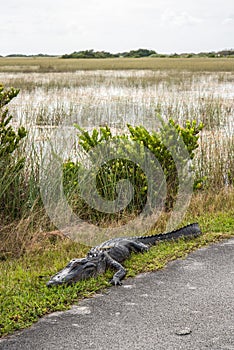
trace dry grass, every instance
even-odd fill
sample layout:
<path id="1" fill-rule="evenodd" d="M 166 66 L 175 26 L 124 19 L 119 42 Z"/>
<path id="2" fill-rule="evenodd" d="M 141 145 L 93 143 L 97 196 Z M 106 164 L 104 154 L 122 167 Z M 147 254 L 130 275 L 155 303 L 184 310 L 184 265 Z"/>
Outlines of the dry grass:
<path id="1" fill-rule="evenodd" d="M 56 246 L 70 241 L 70 238 L 59 231 L 54 229 L 53 225 L 49 221 L 45 213 L 40 212 L 36 215 L 32 213 L 32 216 L 4 226 L 0 230 L 0 259 L 3 260 L 13 257 L 19 257 L 23 255 L 27 252 L 39 253 L 48 250 L 52 249 Z M 234 200 L 234 188 L 222 189 L 218 192 L 205 191 L 194 193 L 185 217 L 182 224 L 186 225 L 189 222 L 200 222 L 202 229 L 209 232 L 209 229 L 216 225 L 217 228 L 216 232 L 221 232 L 226 220 L 227 227 L 229 228 L 228 217 L 234 217 L 234 210 L 233 206 Z M 162 213 L 159 219 L 151 230 L 152 235 L 156 232 L 160 233 L 165 231 L 168 220 L 170 216 L 170 213 Z M 231 220 L 232 230 L 234 233 L 234 225 L 233 220 Z M 220 218 L 220 223 L 216 223 L 216 218 Z M 129 221 L 134 218 L 128 217 Z M 110 223 L 108 227 L 112 227 Z"/>
<path id="2" fill-rule="evenodd" d="M 187 70 L 195 72 L 199 72 L 203 71 L 210 72 L 228 72 L 234 72 L 234 60 L 230 58 L 152 58 L 139 58 L 141 59 L 132 58 L 96 59 L 62 59 L 58 57 L 54 57 L 52 58 L 0 58 L 0 72 L 66 72 L 80 70 L 120 70 L 139 69 L 162 70 L 173 70 L 175 69 L 181 71 Z"/>

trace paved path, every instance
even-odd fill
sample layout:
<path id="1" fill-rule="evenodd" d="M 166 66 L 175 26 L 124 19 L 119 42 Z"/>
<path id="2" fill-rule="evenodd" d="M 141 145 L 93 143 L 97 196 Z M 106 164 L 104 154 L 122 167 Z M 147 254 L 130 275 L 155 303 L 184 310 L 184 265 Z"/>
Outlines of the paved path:
<path id="1" fill-rule="evenodd" d="M 203 248 L 191 254 L 184 260 L 178 260 L 171 263 L 165 269 L 152 273 L 139 275 L 137 278 L 125 280 L 123 287 L 111 287 L 106 294 L 102 294 L 90 299 L 84 300 L 77 306 L 73 306 L 70 311 L 54 313 L 42 319 L 32 327 L 0 341 L 0 350 L 73 350 L 77 349 L 84 350 L 120 350 L 154 349 L 159 350 L 234 350 L 234 238 L 226 241 Z"/>

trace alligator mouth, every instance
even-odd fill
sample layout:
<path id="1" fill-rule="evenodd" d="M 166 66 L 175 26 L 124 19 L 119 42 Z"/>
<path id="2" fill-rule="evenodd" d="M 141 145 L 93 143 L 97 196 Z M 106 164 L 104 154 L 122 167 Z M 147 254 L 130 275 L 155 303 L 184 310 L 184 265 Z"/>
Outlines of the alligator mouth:
<path id="1" fill-rule="evenodd" d="M 96 264 L 92 263 L 89 259 L 85 258 L 81 258 L 83 259 L 74 259 L 69 262 L 64 269 L 61 270 L 51 277 L 49 281 L 46 283 L 47 287 L 51 287 L 56 285 L 67 284 L 71 284 L 76 282 L 80 280 L 86 279 L 90 277 L 95 275 L 96 271 Z"/>

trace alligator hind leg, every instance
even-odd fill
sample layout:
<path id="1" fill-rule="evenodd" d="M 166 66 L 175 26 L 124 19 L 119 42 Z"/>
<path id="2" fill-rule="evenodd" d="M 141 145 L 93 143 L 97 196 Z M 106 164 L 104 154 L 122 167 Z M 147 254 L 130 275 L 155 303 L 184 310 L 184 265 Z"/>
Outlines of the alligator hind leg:
<path id="1" fill-rule="evenodd" d="M 141 242 L 129 242 L 128 245 L 129 249 L 132 251 L 137 253 L 140 252 L 142 253 L 149 250 L 149 247 L 143 243 Z"/>

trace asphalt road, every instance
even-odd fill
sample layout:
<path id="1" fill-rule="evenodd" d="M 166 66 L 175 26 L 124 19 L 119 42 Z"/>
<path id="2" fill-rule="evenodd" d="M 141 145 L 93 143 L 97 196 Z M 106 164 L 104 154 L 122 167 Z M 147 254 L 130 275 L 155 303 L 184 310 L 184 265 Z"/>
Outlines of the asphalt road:
<path id="1" fill-rule="evenodd" d="M 117 349 L 126 350 L 148 349 L 163 350 L 234 350 L 234 238 L 199 250 L 191 254 L 184 260 L 178 260 L 171 263 L 164 269 L 153 273 L 139 275 L 137 278 L 125 280 L 123 286 L 110 288 L 106 294 L 100 294 L 93 298 L 84 300 L 67 311 L 54 313 L 43 318 L 32 327 L 0 341 L 0 350 L 45 350 L 74 349 L 87 350 L 94 349 L 113 350 Z"/>

